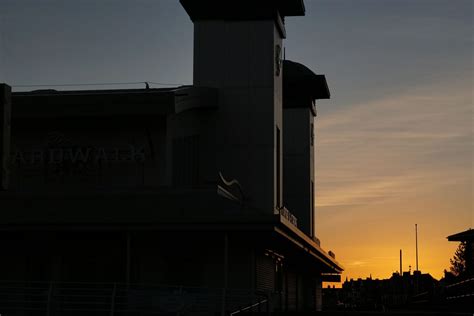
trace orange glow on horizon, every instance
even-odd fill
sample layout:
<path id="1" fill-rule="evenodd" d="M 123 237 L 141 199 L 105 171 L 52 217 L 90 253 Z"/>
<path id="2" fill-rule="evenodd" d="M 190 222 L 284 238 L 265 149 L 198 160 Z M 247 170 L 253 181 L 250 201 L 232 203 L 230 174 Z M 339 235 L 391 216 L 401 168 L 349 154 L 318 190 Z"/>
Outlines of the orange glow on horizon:
<path id="1" fill-rule="evenodd" d="M 333 112 L 324 106 L 318 106 L 316 158 L 316 233 L 324 250 L 335 252 L 338 261 L 346 268 L 341 279 L 373 278 L 386 279 L 399 269 L 399 250 L 403 249 L 403 271 L 415 271 L 415 223 L 418 223 L 419 269 L 439 280 L 450 267 L 450 261 L 459 243 L 447 241 L 446 236 L 474 227 L 473 196 L 473 112 L 470 82 L 453 82 L 448 85 L 416 87 L 399 95 L 358 105 Z"/>

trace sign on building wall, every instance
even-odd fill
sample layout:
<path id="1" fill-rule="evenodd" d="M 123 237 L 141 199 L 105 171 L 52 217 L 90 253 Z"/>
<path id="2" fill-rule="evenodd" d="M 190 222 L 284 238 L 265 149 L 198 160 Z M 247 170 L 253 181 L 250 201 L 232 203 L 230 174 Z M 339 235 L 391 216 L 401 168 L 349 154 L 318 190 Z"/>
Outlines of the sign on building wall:
<path id="1" fill-rule="evenodd" d="M 159 170 L 157 155 L 153 155 L 152 145 L 147 139 L 145 134 L 138 131 L 91 130 L 86 133 L 82 130 L 56 131 L 49 131 L 45 130 L 33 133 L 32 130 L 19 132 L 13 139 L 12 149 L 10 155 L 10 163 L 12 170 L 13 186 L 20 188 L 39 187 L 43 185 L 60 187 L 101 187 L 105 188 L 122 187 L 136 187 L 159 182 L 162 175 Z"/>

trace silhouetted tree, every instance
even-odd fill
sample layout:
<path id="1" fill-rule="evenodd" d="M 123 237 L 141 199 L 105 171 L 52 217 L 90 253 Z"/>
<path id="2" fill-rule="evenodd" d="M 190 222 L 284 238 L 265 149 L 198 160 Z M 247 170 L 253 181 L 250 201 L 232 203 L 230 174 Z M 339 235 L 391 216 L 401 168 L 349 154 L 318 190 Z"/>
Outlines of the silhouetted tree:
<path id="1" fill-rule="evenodd" d="M 456 250 L 454 255 L 452 259 L 450 259 L 451 266 L 450 270 L 454 275 L 459 276 L 463 274 L 466 270 L 466 242 L 461 242 L 457 249 Z"/>

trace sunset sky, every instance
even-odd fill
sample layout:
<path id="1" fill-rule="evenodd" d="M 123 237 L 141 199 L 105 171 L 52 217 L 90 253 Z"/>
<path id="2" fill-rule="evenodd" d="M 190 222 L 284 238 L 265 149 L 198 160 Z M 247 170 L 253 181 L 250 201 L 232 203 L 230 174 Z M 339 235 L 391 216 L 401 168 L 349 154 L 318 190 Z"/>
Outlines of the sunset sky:
<path id="1" fill-rule="evenodd" d="M 343 278 L 373 277 L 386 278 L 399 269 L 399 248 L 404 251 L 404 271 L 415 267 L 415 222 L 419 228 L 420 269 L 440 279 L 458 245 L 445 240 L 448 235 L 474 227 L 473 202 L 473 150 L 474 146 L 473 101 L 473 0 L 306 0 L 307 17 L 287 18 L 286 58 L 303 63 L 316 72 L 326 74 L 333 99 L 319 102 L 316 133 L 317 184 L 317 233 L 324 249 L 335 251 L 338 260 L 347 268 Z M 0 0 L 0 80 L 14 86 L 14 91 L 39 89 L 20 86 L 35 84 L 152 82 L 192 84 L 192 24 L 177 0 L 80 0 Z M 111 88 L 127 87 L 112 84 Z M 129 85 L 138 88 L 144 85 Z"/>

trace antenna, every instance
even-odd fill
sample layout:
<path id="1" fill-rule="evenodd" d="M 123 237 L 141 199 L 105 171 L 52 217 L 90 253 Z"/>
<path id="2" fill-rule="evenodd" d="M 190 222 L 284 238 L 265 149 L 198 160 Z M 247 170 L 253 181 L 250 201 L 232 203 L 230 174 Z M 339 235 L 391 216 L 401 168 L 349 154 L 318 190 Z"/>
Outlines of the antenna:
<path id="1" fill-rule="evenodd" d="M 415 229 L 416 245 L 416 271 L 418 271 L 418 245 L 417 230 L 417 224 L 415 224 Z"/>
<path id="2" fill-rule="evenodd" d="M 400 249 L 400 268 L 399 272 L 400 270 L 400 275 L 403 275 L 402 266 L 402 249 Z"/>

